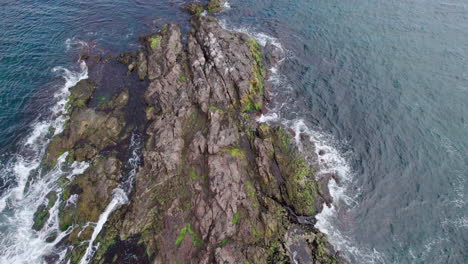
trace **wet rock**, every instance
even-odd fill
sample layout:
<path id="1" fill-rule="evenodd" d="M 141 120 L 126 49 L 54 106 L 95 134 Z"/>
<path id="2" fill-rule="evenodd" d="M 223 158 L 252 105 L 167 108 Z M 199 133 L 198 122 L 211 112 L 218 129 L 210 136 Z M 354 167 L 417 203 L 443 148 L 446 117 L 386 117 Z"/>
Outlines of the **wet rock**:
<path id="1" fill-rule="evenodd" d="M 308 243 L 314 241 L 316 236 L 311 232 L 307 232 L 299 226 L 292 226 L 285 235 L 285 246 L 289 255 L 290 259 L 294 259 L 296 263 L 314 263 L 314 257 L 312 253 L 312 249 L 310 248 Z"/>
<path id="2" fill-rule="evenodd" d="M 319 153 L 320 156 L 322 156 L 326 154 L 326 151 L 324 150 L 320 150 Z"/>
<path id="3" fill-rule="evenodd" d="M 330 174 L 321 175 L 320 179 L 318 180 L 319 182 L 321 187 L 320 194 L 327 206 L 331 206 L 333 199 L 330 193 L 330 191 L 328 187 L 329 181 L 332 179 L 336 179 L 335 174 L 330 173 Z"/>
<path id="4" fill-rule="evenodd" d="M 283 49 L 274 44 L 270 41 L 268 41 L 265 46 L 263 50 L 263 51 L 265 55 L 265 65 L 269 68 L 273 67 L 279 63 L 279 62 L 285 58 L 285 54 Z"/>
<path id="5" fill-rule="evenodd" d="M 43 164 L 52 169 L 58 157 L 67 151 L 72 151 L 74 155 L 67 159 L 70 163 L 74 160 L 83 161 L 90 160 L 96 156 L 99 152 L 107 147 L 116 146 L 118 142 L 124 139 L 127 135 L 121 133 L 126 124 L 124 116 L 123 109 L 128 103 L 129 95 L 127 90 L 123 91 L 110 101 L 99 106 L 97 109 L 88 107 L 88 104 L 94 92 L 96 85 L 86 79 L 78 83 L 75 87 L 71 88 L 71 94 L 67 104 L 69 119 L 63 132 L 59 135 L 53 138 L 48 148 Z"/>
<path id="6" fill-rule="evenodd" d="M 293 137 L 297 136 L 296 135 L 296 131 L 290 128 L 286 128 L 286 131 Z"/>
<path id="7" fill-rule="evenodd" d="M 147 63 L 146 55 L 142 52 L 139 52 L 138 55 L 137 66 L 139 79 L 142 81 L 144 80 L 147 75 L 148 68 Z"/>
<path id="8" fill-rule="evenodd" d="M 81 50 L 80 59 L 81 60 L 88 60 L 90 56 L 90 53 L 88 48 L 86 47 L 85 47 Z"/>
<path id="9" fill-rule="evenodd" d="M 207 6 L 207 11 L 210 13 L 215 13 L 219 12 L 224 9 L 224 4 L 225 4 L 223 0 L 210 0 Z"/>
<path id="10" fill-rule="evenodd" d="M 69 184 L 63 192 L 69 195 L 62 195 L 62 201 L 59 215 L 60 229 L 65 230 L 69 227 L 76 224 L 84 225 L 90 222 L 97 222 L 101 213 L 103 212 L 112 198 L 112 191 L 117 186 L 118 180 L 121 176 L 121 162 L 113 156 L 106 158 L 100 158 L 83 174 L 76 177 L 73 182 Z M 68 205 L 67 201 L 73 194 L 77 194 L 77 200 L 72 205 Z M 76 242 L 73 236 L 68 240 Z"/>
<path id="11" fill-rule="evenodd" d="M 183 10 L 188 12 L 189 14 L 194 15 L 198 15 L 202 13 L 205 9 L 203 5 L 201 3 L 197 2 L 190 2 L 190 3 L 186 5 L 183 9 Z"/>
<path id="12" fill-rule="evenodd" d="M 58 235 L 58 234 L 59 233 L 55 232 L 53 233 L 47 237 L 45 241 L 48 243 L 50 243 L 54 242 Z"/>
<path id="13" fill-rule="evenodd" d="M 37 231 L 41 230 L 44 226 L 49 218 L 50 214 L 49 211 L 56 202 L 57 200 L 57 193 L 53 191 L 46 195 L 47 203 L 39 206 L 37 210 L 34 214 L 34 221 L 33 226 L 32 228 Z"/>
<path id="14" fill-rule="evenodd" d="M 125 52 L 121 54 L 120 54 L 115 58 L 117 62 L 121 63 L 125 65 L 129 65 L 135 61 L 136 59 L 136 57 L 134 53 L 130 52 Z"/>

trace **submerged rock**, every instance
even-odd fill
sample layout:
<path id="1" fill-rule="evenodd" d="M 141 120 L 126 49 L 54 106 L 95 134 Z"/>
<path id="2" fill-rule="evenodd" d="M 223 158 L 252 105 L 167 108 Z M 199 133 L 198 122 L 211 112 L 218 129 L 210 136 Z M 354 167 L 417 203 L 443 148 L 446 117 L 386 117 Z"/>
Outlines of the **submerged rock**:
<path id="1" fill-rule="evenodd" d="M 315 178 L 317 158 L 311 143 L 304 147 L 305 155 L 298 149 L 292 136 L 283 127 L 257 123 L 253 116 L 262 109 L 265 98 L 265 71 L 261 49 L 256 41 L 244 34 L 226 31 L 211 17 L 193 16 L 191 20 L 192 28 L 187 37 L 187 43 L 183 44 L 180 28 L 176 25 L 167 25 L 160 32 L 142 38 L 145 47 L 137 53 L 126 53 L 116 58 L 123 64 L 136 66 L 138 79 L 150 81 L 144 96 L 147 122 L 142 164 L 136 175 L 134 188 L 129 202 L 113 213 L 97 238 L 100 245 L 91 263 L 120 263 L 132 255 L 134 263 L 291 263 L 296 260 L 302 263 L 335 263 L 341 261 L 321 233 L 313 227 L 314 218 L 325 202 L 330 203 L 329 195 Z M 72 91 L 70 102 L 70 121 L 63 133 L 52 140 L 46 156 L 46 162 L 51 163 L 66 150 L 74 156 L 69 160 L 88 161 L 92 166 L 63 187 L 60 200 L 60 228 L 73 230 L 62 243 L 70 248 L 66 257 L 72 263 L 78 263 L 83 255 L 92 232 L 88 222 L 96 222 L 112 198 L 112 190 L 116 188 L 125 174 L 121 152 L 129 150 L 124 140 L 128 137 L 125 127 L 132 121 L 126 119 L 124 113 L 129 100 L 128 91 L 122 91 L 110 101 L 91 109 L 88 104 L 96 85 L 83 80 Z M 208 10 L 222 6 L 222 1 L 209 1 Z M 310 139 L 300 137 L 304 142 Z"/>

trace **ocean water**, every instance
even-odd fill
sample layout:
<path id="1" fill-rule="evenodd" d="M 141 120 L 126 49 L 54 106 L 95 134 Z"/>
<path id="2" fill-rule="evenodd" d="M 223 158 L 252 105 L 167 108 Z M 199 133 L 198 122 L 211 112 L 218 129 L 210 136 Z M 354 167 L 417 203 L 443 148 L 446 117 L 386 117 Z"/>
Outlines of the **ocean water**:
<path id="1" fill-rule="evenodd" d="M 319 150 L 326 151 L 320 158 L 321 173 L 335 173 L 338 180 L 330 183 L 335 202 L 332 208 L 326 208 L 318 217 L 317 227 L 328 234 L 333 245 L 353 263 L 466 263 L 468 259 L 468 209 L 466 196 L 468 191 L 468 2 L 452 0 L 420 0 L 416 1 L 390 0 L 361 1 L 315 0 L 230 0 L 228 8 L 217 16 L 226 28 L 251 34 L 262 44 L 270 42 L 283 49 L 285 57 L 277 68 L 269 70 L 272 102 L 260 121 L 280 122 L 298 131 L 309 134 Z M 86 164 L 74 164 L 72 168 L 58 169 L 24 193 L 24 186 L 29 175 L 37 169 L 48 139 L 47 134 L 50 127 L 60 128 L 64 121 L 60 116 L 69 87 L 87 75 L 87 66 L 77 63 L 79 50 L 85 45 L 107 52 L 116 53 L 137 47 L 139 35 L 153 31 L 168 22 L 181 24 L 184 31 L 188 30 L 187 15 L 181 12 L 182 0 L 156 1 L 142 0 L 66 1 L 0 0 L 0 263 L 40 263 L 41 255 L 54 249 L 43 241 L 48 232 L 35 232 L 30 229 L 34 209 L 61 175 L 72 177 L 86 168 Z M 121 192 L 116 191 L 115 201 L 108 206 L 109 212 L 125 201 Z M 56 223 L 53 218 L 46 229 L 52 229 Z"/>

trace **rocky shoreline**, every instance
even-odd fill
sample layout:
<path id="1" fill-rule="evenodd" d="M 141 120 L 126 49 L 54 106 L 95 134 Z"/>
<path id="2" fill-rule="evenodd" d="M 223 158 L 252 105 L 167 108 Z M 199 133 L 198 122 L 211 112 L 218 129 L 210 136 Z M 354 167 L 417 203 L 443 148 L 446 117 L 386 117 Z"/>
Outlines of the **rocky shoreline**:
<path id="1" fill-rule="evenodd" d="M 96 223 L 113 198 L 113 192 L 125 178 L 125 170 L 132 131 L 138 131 L 144 135 L 142 161 L 135 178 L 128 202 L 112 212 L 95 241 L 98 246 L 89 263 L 345 263 L 327 241 L 326 236 L 314 228 L 315 216 L 325 204 L 331 203 L 326 178 L 319 182 L 315 177 L 317 168 L 314 147 L 308 138 L 301 136 L 303 149 L 299 151 L 291 134 L 286 128 L 256 122 L 255 116 L 262 111 L 267 100 L 266 67 L 277 62 L 275 48 L 271 46 L 265 48 L 266 54 L 255 40 L 244 34 L 224 30 L 213 17 L 200 15 L 205 11 L 218 12 L 224 3 L 212 0 L 207 6 L 192 4 L 186 9 L 192 14 L 191 21 L 192 29 L 184 41 L 179 26 L 172 24 L 165 25 L 160 32 L 141 37 L 142 46 L 140 50 L 102 59 L 86 53 L 83 57 L 92 71 L 103 71 L 112 64 L 123 64 L 119 77 L 105 76 L 80 81 L 71 91 L 68 106 L 69 119 L 63 132 L 52 139 L 43 162 L 43 170 L 47 171 L 55 166 L 59 157 L 67 153 L 66 163 L 87 162 L 91 165 L 85 172 L 71 180 L 61 179 L 59 191 L 48 194 L 48 203 L 37 210 L 33 229 L 40 230 L 49 218 L 48 211 L 55 203 L 59 202 L 59 230 L 70 233 L 56 246 L 66 250 L 64 263 L 81 263 L 95 228 L 88 223 Z M 132 86 L 113 90 L 113 94 L 103 99 L 98 96 L 99 89 L 106 84 L 106 78 L 126 78 L 145 86 L 140 99 Z M 49 255 L 49 261 L 58 256 Z M 136 121 L 134 115 L 143 116 Z"/>

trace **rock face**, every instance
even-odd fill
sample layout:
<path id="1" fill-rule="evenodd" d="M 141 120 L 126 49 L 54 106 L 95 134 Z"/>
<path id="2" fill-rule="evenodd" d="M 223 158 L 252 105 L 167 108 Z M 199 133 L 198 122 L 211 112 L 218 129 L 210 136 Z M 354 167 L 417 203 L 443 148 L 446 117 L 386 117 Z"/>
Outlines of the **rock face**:
<path id="1" fill-rule="evenodd" d="M 257 123 L 253 116 L 262 109 L 265 98 L 265 72 L 261 50 L 256 41 L 244 34 L 223 30 L 214 18 L 193 15 L 191 20 L 192 28 L 187 37 L 187 43 L 183 43 L 179 26 L 167 25 L 159 33 L 144 37 L 144 47 L 139 52 L 118 57 L 119 61 L 128 65 L 141 80 L 150 80 L 144 96 L 147 123 L 142 165 L 136 175 L 134 188 L 129 202 L 113 213 L 98 238 L 100 245 L 91 263 L 338 263 L 343 261 L 334 252 L 323 234 L 314 228 L 314 216 L 329 199 L 328 193 L 315 179 L 314 157 L 306 158 L 297 148 L 293 138 L 283 127 Z M 61 229 L 74 229 L 62 245 L 74 245 L 66 256 L 72 263 L 78 263 L 84 252 L 83 241 L 89 239 L 91 233 L 86 222 L 95 222 L 111 199 L 112 190 L 117 186 L 123 172 L 122 163 L 113 147 L 118 146 L 128 137 L 126 128 L 128 122 L 122 113 L 128 101 L 128 92 L 124 91 L 108 103 L 95 108 L 86 107 L 95 87 L 87 81 L 82 81 L 72 91 L 70 120 L 66 130 L 52 141 L 44 163 L 52 163 L 63 151 L 74 151 L 71 160 L 86 160 L 92 164 L 88 170 L 66 186 L 60 200 L 67 201 L 73 195 L 78 195 L 76 205 L 72 207 L 63 206 L 59 216 Z"/>

